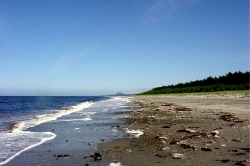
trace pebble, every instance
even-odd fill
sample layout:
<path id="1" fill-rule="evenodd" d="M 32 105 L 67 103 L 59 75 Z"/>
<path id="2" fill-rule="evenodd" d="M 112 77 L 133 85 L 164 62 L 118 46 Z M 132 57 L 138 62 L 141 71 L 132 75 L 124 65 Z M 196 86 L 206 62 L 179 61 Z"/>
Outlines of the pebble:
<path id="1" fill-rule="evenodd" d="M 174 159 L 183 159 L 184 158 L 184 154 L 174 153 L 173 156 Z"/>
<path id="2" fill-rule="evenodd" d="M 210 133 L 213 134 L 215 137 L 215 135 L 219 135 L 219 131 L 217 130 L 215 130 Z"/>

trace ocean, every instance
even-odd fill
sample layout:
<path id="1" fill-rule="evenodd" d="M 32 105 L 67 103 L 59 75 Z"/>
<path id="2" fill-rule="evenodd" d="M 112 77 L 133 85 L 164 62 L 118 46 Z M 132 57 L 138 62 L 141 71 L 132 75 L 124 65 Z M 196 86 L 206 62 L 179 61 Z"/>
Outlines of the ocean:
<path id="1" fill-rule="evenodd" d="M 116 112 L 127 112 L 132 106 L 131 98 L 127 97 L 109 96 L 78 96 L 74 97 L 64 96 L 66 97 L 58 96 L 54 97 L 50 96 L 46 97 L 34 96 L 0 96 L 0 165 L 8 164 L 19 155 L 45 143 L 55 140 L 59 144 L 53 146 L 58 146 L 61 150 L 71 154 L 78 153 L 76 154 L 86 155 L 95 151 L 97 143 L 114 139 L 124 137 L 124 133 L 118 128 L 124 124 L 120 119 L 129 115 L 126 114 L 119 114 Z M 70 142 L 78 142 L 78 143 L 70 144 Z M 79 148 L 79 142 L 81 143 L 81 148 Z"/>

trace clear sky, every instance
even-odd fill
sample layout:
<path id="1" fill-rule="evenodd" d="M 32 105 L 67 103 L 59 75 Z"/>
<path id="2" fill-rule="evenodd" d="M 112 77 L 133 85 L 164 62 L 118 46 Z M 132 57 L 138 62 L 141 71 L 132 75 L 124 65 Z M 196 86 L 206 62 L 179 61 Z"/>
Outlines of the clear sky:
<path id="1" fill-rule="evenodd" d="M 249 70 L 249 0 L 244 0 L 0 0 L 0 95 L 100 95 L 113 94 L 117 92 L 130 93 L 136 93 L 160 86 L 188 82 L 194 80 L 223 75 L 229 72 L 240 71 L 244 72 Z"/>

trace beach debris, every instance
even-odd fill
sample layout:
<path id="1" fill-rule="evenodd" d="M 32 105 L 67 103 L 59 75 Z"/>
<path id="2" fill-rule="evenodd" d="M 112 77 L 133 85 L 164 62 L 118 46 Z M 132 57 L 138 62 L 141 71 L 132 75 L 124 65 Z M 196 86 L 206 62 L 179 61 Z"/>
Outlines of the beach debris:
<path id="1" fill-rule="evenodd" d="M 226 163 L 230 162 L 230 159 L 222 159 L 221 163 L 222 161 L 222 163 Z"/>
<path id="2" fill-rule="evenodd" d="M 190 144 L 181 144 L 181 147 L 185 149 L 191 149 L 189 148 L 194 149 L 195 149 L 193 145 L 192 147 Z"/>
<path id="3" fill-rule="evenodd" d="M 232 139 L 232 141 L 238 142 L 242 142 L 244 141 L 240 138 L 236 138 L 238 139 Z"/>
<path id="4" fill-rule="evenodd" d="M 244 163 L 249 161 L 247 160 L 243 160 L 241 161 L 237 161 L 236 160 L 235 165 L 246 166 Z"/>
<path id="5" fill-rule="evenodd" d="M 187 128 L 192 128 L 199 129 L 201 127 L 195 126 L 191 126 Z"/>
<path id="6" fill-rule="evenodd" d="M 220 160 L 215 160 L 217 161 L 221 161 L 221 163 L 227 163 L 231 161 L 230 159 L 224 159 Z"/>
<path id="7" fill-rule="evenodd" d="M 226 147 L 226 145 L 224 144 L 220 145 L 223 147 Z"/>
<path id="8" fill-rule="evenodd" d="M 94 161 L 98 161 L 102 160 L 102 155 L 96 152 L 93 154 L 89 156 L 95 159 L 94 160 Z"/>
<path id="9" fill-rule="evenodd" d="M 177 106 L 176 111 L 192 111 L 192 109 L 185 107 L 178 107 Z"/>
<path id="10" fill-rule="evenodd" d="M 240 148 L 238 149 L 244 150 L 249 153 L 250 152 L 250 148 Z"/>
<path id="11" fill-rule="evenodd" d="M 216 138 L 220 138 L 219 137 L 218 135 L 216 135 L 212 137 Z"/>
<path id="12" fill-rule="evenodd" d="M 170 147 L 168 146 L 166 146 L 161 149 L 164 151 L 169 151 L 170 149 Z"/>
<path id="13" fill-rule="evenodd" d="M 167 103 L 165 104 L 160 105 L 162 106 L 171 106 L 175 104 L 172 103 Z"/>
<path id="14" fill-rule="evenodd" d="M 182 132 L 191 133 L 196 133 L 196 131 L 191 129 L 182 129 L 178 130 L 178 132 Z"/>
<path id="15" fill-rule="evenodd" d="M 173 154 L 173 159 L 183 159 L 184 158 L 184 154 L 176 153 Z"/>
<path id="16" fill-rule="evenodd" d="M 57 160 L 60 158 L 66 158 L 73 155 L 68 154 L 60 155 L 59 155 L 54 154 L 55 157 L 57 157 L 56 161 Z"/>
<path id="17" fill-rule="evenodd" d="M 208 151 L 212 151 L 212 149 L 207 147 L 202 148 L 201 146 L 201 150 L 203 151 L 207 151 L 208 153 Z"/>
<path id="18" fill-rule="evenodd" d="M 213 136 L 218 135 L 219 135 L 219 131 L 217 130 L 212 131 L 211 133 Z"/>
<path id="19" fill-rule="evenodd" d="M 119 146 L 115 146 L 114 150 L 115 149 L 119 149 L 121 147 Z"/>
<path id="20" fill-rule="evenodd" d="M 225 121 L 226 121 L 241 122 L 239 123 L 244 122 L 244 120 L 237 118 L 233 115 L 228 113 L 226 113 L 222 115 L 218 118 Z"/>
<path id="21" fill-rule="evenodd" d="M 115 162 L 117 163 L 111 163 L 107 166 L 124 166 L 119 162 Z"/>
<path id="22" fill-rule="evenodd" d="M 235 164 L 234 165 L 247 166 L 243 163 L 248 162 L 248 160 L 236 161 L 228 159 L 223 159 L 221 160 L 215 160 L 217 161 L 221 161 L 223 163 L 235 162 Z"/>
<path id="23" fill-rule="evenodd" d="M 132 150 L 130 149 L 126 149 L 126 150 L 128 153 L 132 153 Z"/>
<path id="24" fill-rule="evenodd" d="M 135 137 L 135 138 L 139 138 L 140 136 L 144 134 L 141 130 L 134 130 L 132 129 L 128 130 L 130 129 L 125 129 L 125 132 Z"/>
<path id="25" fill-rule="evenodd" d="M 89 146 L 93 145 L 92 144 L 91 142 L 87 142 L 81 141 L 84 143 L 88 145 Z"/>
<path id="26" fill-rule="evenodd" d="M 215 130 L 209 133 L 211 134 L 213 138 L 219 138 L 219 131 L 217 130 Z"/>
<path id="27" fill-rule="evenodd" d="M 106 154 L 111 153 L 113 151 L 111 150 L 107 150 Z"/>
<path id="28" fill-rule="evenodd" d="M 172 145 L 176 144 L 180 141 L 176 140 L 173 140 L 168 144 Z"/>
<path id="29" fill-rule="evenodd" d="M 160 143 L 160 144 L 165 145 L 167 145 L 166 141 L 163 141 L 163 139 Z"/>
<path id="30" fill-rule="evenodd" d="M 157 154 L 154 155 L 154 157 L 157 157 L 161 158 L 164 157 L 168 157 L 166 155 L 162 155 L 157 153 Z"/>
<path id="31" fill-rule="evenodd" d="M 170 126 L 166 125 L 168 126 L 164 126 L 161 128 L 170 128 Z"/>
<path id="32" fill-rule="evenodd" d="M 160 137 L 159 138 L 159 139 L 163 139 L 167 140 L 169 138 L 162 136 Z"/>

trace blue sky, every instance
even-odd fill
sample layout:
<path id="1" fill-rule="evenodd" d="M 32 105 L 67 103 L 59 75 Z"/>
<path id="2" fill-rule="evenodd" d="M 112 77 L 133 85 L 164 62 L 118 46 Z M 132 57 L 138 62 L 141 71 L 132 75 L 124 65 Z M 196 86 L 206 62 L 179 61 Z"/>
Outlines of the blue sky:
<path id="1" fill-rule="evenodd" d="M 0 0 L 0 95 L 104 95 L 118 92 L 131 93 L 136 93 L 156 87 L 205 78 L 209 76 L 217 76 L 224 75 L 229 72 L 242 71 L 249 71 L 249 0 L 118 0 Z"/>

